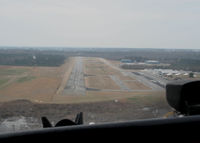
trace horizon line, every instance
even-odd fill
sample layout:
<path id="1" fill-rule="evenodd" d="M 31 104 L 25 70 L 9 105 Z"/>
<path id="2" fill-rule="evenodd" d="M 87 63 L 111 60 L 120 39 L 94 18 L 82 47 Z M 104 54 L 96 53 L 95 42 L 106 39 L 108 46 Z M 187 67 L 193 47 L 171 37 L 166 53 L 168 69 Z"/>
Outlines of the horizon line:
<path id="1" fill-rule="evenodd" d="M 31 48 L 29 49 L 34 48 L 67 48 L 65 49 L 70 48 L 77 48 L 90 49 L 88 48 L 93 49 L 162 49 L 177 50 L 200 50 L 200 48 L 160 48 L 144 47 L 146 48 L 142 47 L 139 48 L 135 47 L 113 47 L 115 46 L 111 47 L 107 46 L 109 47 L 104 46 L 106 47 L 102 46 L 2 46 L 4 45 L 0 46 L 0 48 Z"/>

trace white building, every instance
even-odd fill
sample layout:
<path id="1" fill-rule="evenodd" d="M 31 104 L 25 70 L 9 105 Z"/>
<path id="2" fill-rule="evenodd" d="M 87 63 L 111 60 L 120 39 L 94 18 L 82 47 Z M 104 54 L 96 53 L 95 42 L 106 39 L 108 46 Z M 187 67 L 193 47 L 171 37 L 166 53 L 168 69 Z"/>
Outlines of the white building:
<path id="1" fill-rule="evenodd" d="M 148 64 L 160 64 L 160 62 L 155 60 L 146 60 L 145 63 Z"/>

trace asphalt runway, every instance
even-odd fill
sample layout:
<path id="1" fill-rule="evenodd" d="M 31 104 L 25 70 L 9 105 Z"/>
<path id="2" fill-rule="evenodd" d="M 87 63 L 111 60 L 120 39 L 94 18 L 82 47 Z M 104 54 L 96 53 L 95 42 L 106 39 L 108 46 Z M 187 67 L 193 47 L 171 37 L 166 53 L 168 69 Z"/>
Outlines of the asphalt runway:
<path id="1" fill-rule="evenodd" d="M 64 89 L 64 95 L 69 95 L 67 94 L 74 95 L 85 95 L 85 90 L 86 92 L 84 80 L 83 65 L 82 57 L 76 57 L 74 66 L 69 78 L 69 81 L 68 79 L 67 84 Z"/>
<path id="2" fill-rule="evenodd" d="M 156 78 L 152 78 L 156 80 L 154 81 L 147 78 L 147 76 L 144 76 L 138 72 L 132 72 L 121 69 L 120 68 L 115 66 L 108 61 L 102 58 L 100 58 L 101 61 L 110 66 L 110 67 L 119 71 L 125 76 L 127 76 L 135 78 L 135 79 L 143 84 L 148 87 L 155 91 L 157 91 L 164 90 L 164 86 L 160 85 L 157 83 L 158 82 L 160 82 L 155 79 Z M 122 83 L 121 86 L 122 87 L 123 87 Z M 156 81 L 157 81 L 156 83 L 155 81 Z"/>
<path id="3" fill-rule="evenodd" d="M 131 91 L 123 81 L 118 78 L 118 77 L 114 75 L 110 75 L 110 77 L 120 88 L 120 90 L 125 91 Z"/>
<path id="4" fill-rule="evenodd" d="M 152 80 L 154 79 L 148 76 L 145 76 L 138 72 L 128 72 L 129 76 L 131 76 L 135 78 L 140 82 L 149 87 L 153 90 L 163 90 L 164 89 L 162 85 L 161 87 L 157 82 L 159 81 Z"/>
<path id="5" fill-rule="evenodd" d="M 146 86 L 150 88 L 149 90 L 135 90 L 131 89 L 121 80 L 115 75 L 109 75 L 112 80 L 120 87 L 120 90 L 114 90 L 110 89 L 106 90 L 107 89 L 101 89 L 101 91 L 125 91 L 129 92 L 140 91 L 159 91 L 164 90 L 164 85 L 162 84 L 150 75 L 149 75 L 146 73 L 132 72 L 121 69 L 120 68 L 115 66 L 108 61 L 102 58 L 99 58 L 100 61 L 114 69 L 119 71 L 125 76 L 127 76 L 132 77 Z M 84 57 L 75 57 L 75 62 L 72 71 L 65 87 L 63 91 L 63 95 L 86 95 L 86 90 L 95 90 L 96 92 L 96 89 L 91 89 L 86 87 L 85 84 L 84 78 L 84 74 L 83 67 L 84 69 L 83 61 Z"/>

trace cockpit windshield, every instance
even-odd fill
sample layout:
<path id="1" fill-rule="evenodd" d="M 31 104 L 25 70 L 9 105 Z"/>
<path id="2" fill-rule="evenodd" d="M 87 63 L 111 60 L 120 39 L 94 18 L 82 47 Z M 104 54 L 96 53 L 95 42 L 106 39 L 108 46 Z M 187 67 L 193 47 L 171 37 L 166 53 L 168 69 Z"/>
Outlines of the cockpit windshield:
<path id="1" fill-rule="evenodd" d="M 49 120 L 50 124 L 55 125 L 59 120 L 66 119 L 82 123 L 81 118 L 76 118 L 76 115 L 83 118 L 83 124 L 89 125 L 110 122 L 121 122 L 125 121 L 155 118 L 167 118 L 173 109 L 167 104 L 165 88 L 167 83 L 176 81 L 187 80 L 200 80 L 200 43 L 198 38 L 200 37 L 200 0 L 194 0 L 110 0 L 21 0 L 0 0 L 0 133 L 23 131 L 42 128 L 42 117 Z"/>

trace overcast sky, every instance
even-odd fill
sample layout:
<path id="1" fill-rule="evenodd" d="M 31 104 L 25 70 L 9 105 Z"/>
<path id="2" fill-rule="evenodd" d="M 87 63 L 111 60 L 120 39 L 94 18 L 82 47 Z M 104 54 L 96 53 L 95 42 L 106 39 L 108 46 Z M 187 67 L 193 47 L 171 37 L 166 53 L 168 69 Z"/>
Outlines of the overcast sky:
<path id="1" fill-rule="evenodd" d="M 200 0 L 0 0 L 0 46 L 55 46 L 78 47 L 116 47 L 139 48 L 200 48 Z"/>

